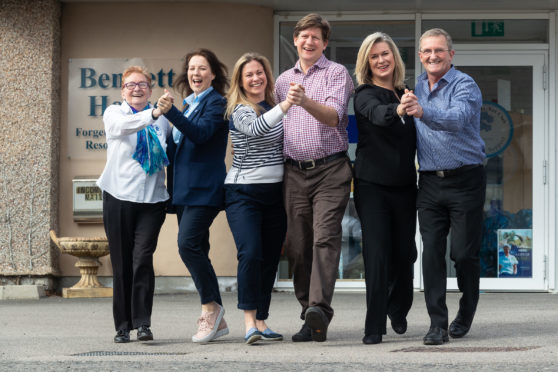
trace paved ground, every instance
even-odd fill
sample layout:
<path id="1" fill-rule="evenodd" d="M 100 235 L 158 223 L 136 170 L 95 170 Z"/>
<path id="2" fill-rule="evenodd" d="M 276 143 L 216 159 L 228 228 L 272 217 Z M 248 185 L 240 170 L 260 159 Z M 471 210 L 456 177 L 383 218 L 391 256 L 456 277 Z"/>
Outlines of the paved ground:
<path id="1" fill-rule="evenodd" d="M 298 318 L 299 306 L 292 293 L 274 293 L 269 326 L 286 336 L 286 341 L 246 346 L 242 341 L 244 331 L 242 312 L 236 308 L 236 293 L 224 294 L 224 303 L 227 310 L 226 317 L 231 334 L 208 345 L 193 344 L 190 339 L 196 328 L 195 322 L 199 312 L 198 296 L 193 294 L 161 295 L 155 297 L 152 324 L 155 340 L 144 343 L 134 341 L 128 344 L 114 344 L 111 339 L 114 335 L 111 312 L 111 299 L 65 299 L 58 297 L 43 298 L 37 301 L 0 301 L 0 371 L 40 370 L 45 371 L 76 370 L 120 371 L 133 370 L 260 370 L 281 371 L 300 370 L 319 371 L 356 370 L 407 371 L 426 370 L 441 371 L 446 369 L 469 371 L 523 371 L 558 370 L 558 295 L 545 293 L 482 293 L 473 329 L 468 336 L 441 346 L 424 346 L 421 342 L 429 324 L 422 293 L 416 292 L 414 305 L 409 316 L 409 329 L 405 335 L 396 335 L 390 328 L 381 345 L 365 345 L 361 344 L 365 311 L 363 293 L 337 293 L 334 297 L 335 316 L 325 343 L 291 343 L 290 336 L 302 326 Z M 455 316 L 458 294 L 448 294 L 450 317 Z"/>

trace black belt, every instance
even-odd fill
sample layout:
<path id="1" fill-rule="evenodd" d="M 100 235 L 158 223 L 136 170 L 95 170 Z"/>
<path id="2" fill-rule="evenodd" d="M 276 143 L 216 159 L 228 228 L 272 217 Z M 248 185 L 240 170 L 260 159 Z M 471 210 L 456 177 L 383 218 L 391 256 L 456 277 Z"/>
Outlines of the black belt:
<path id="1" fill-rule="evenodd" d="M 325 164 L 334 160 L 341 159 L 339 158 L 347 157 L 347 153 L 344 151 L 327 156 L 323 158 L 312 160 L 305 160 L 299 161 L 288 158 L 285 161 L 286 163 L 299 168 L 302 170 L 306 170 L 313 169 L 317 166 Z"/>
<path id="2" fill-rule="evenodd" d="M 465 172 L 478 167 L 482 165 L 480 164 L 470 164 L 472 165 L 467 165 L 454 169 L 447 170 L 427 171 L 422 171 L 419 173 L 424 174 L 428 174 L 435 175 L 441 178 L 451 177 Z"/>

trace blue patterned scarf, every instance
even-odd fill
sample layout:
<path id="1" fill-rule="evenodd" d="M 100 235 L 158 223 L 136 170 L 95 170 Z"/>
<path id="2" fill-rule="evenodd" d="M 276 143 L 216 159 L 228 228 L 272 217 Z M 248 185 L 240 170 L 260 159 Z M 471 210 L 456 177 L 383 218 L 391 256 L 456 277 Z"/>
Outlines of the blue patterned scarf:
<path id="1" fill-rule="evenodd" d="M 143 170 L 149 175 L 154 174 L 164 169 L 169 163 L 167 156 L 160 143 L 155 130 L 150 124 L 145 128 L 137 132 L 137 143 L 135 152 L 133 155 L 133 159 L 139 162 Z M 139 112 L 130 106 L 134 114 Z M 150 108 L 149 103 L 143 110 Z"/>

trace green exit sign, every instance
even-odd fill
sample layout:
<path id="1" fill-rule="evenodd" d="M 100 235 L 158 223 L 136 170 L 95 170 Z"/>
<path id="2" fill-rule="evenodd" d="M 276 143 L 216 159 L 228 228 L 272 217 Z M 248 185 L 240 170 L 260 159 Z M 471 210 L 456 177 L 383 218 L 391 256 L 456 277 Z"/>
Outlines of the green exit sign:
<path id="1" fill-rule="evenodd" d="M 471 25 L 471 29 L 472 37 L 504 37 L 504 21 L 473 21 Z"/>

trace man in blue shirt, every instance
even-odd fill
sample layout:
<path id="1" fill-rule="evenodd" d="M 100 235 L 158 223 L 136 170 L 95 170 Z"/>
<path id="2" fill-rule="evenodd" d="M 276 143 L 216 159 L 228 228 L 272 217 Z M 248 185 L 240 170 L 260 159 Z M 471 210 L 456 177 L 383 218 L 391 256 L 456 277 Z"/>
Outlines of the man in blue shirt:
<path id="1" fill-rule="evenodd" d="M 430 29 L 421 36 L 419 55 L 425 71 L 418 79 L 414 95 L 411 91 L 402 98 L 402 102 L 407 104 L 407 114 L 415 117 L 417 136 L 417 149 L 419 165 L 419 189 L 417 197 L 418 219 L 423 242 L 423 273 L 426 303 L 432 326 L 424 338 L 425 345 L 438 345 L 448 341 L 448 312 L 446 304 L 446 263 L 445 258 L 448 234 L 451 228 L 450 257 L 455 263 L 458 286 L 462 294 L 459 310 L 455 319 L 449 327 L 449 335 L 455 338 L 463 337 L 470 329 L 479 298 L 480 264 L 479 255 L 481 240 L 486 181 L 483 163 L 485 158 L 484 143 L 480 136 L 480 111 L 482 103 L 481 93 L 475 81 L 469 76 L 455 69 L 451 63 L 455 52 L 452 48 L 451 36 L 443 29 Z"/>

